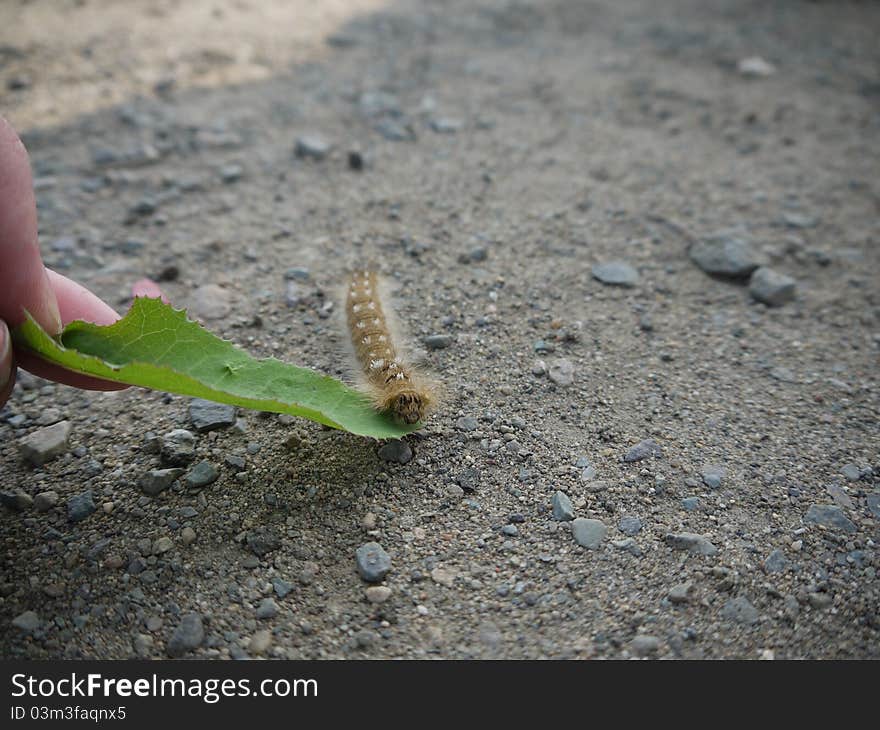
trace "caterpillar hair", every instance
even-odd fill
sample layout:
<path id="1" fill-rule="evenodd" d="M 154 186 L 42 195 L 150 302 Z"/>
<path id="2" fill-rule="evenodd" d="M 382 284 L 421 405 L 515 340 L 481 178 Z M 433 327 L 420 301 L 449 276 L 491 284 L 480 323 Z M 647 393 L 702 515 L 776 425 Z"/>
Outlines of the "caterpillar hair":
<path id="1" fill-rule="evenodd" d="M 400 422 L 411 425 L 422 421 L 436 403 L 436 386 L 407 363 L 396 348 L 378 292 L 378 277 L 375 271 L 359 271 L 352 274 L 347 288 L 346 307 L 348 329 L 358 364 L 365 379 L 365 387 L 378 411 L 387 413 Z"/>

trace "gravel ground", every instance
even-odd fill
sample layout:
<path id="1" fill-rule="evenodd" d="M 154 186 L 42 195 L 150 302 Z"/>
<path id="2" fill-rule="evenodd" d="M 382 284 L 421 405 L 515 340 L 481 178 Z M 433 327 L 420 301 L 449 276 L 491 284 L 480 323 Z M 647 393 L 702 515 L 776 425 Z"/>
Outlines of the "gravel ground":
<path id="1" fill-rule="evenodd" d="M 44 258 L 124 310 L 130 282 L 144 275 L 158 279 L 171 300 L 249 351 L 345 375 L 337 290 L 350 266 L 373 260 L 396 288 L 397 314 L 419 358 L 444 384 L 445 402 L 420 433 L 386 446 L 288 417 L 207 408 L 181 397 L 135 389 L 109 394 L 76 391 L 24 375 L 0 417 L 2 560 L 0 567 L 0 651 L 5 658 L 246 658 L 876 658 L 880 656 L 878 367 L 880 252 L 879 5 L 867 2 L 749 2 L 541 2 L 394 2 L 332 29 L 321 55 L 248 83 L 199 90 L 165 80 L 157 90 L 53 126 L 18 122 L 34 163 Z M 24 119 L 40 80 L 21 86 L 3 72 L 11 120 Z M 30 51 L 23 41 L 3 54 L 20 64 Z"/>

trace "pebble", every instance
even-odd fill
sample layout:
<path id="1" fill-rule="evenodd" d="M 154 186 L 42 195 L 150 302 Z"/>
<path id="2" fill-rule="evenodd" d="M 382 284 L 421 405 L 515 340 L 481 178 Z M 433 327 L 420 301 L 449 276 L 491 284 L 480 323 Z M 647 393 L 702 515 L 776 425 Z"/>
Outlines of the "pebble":
<path id="1" fill-rule="evenodd" d="M 632 653 L 637 656 L 644 656 L 655 653 L 660 650 L 661 644 L 660 638 L 650 635 L 641 634 L 634 637 L 629 644 L 629 648 Z"/>
<path id="2" fill-rule="evenodd" d="M 869 509 L 876 519 L 880 519 L 880 492 L 872 492 L 867 495 L 867 504 Z"/>
<path id="3" fill-rule="evenodd" d="M 682 505 L 686 511 L 696 511 L 699 507 L 699 498 L 695 496 L 685 497 L 687 498 L 682 499 Z"/>
<path id="4" fill-rule="evenodd" d="M 424 345 L 430 350 L 435 350 L 448 348 L 453 343 L 455 339 L 454 335 L 438 334 L 433 334 L 425 337 L 423 340 Z"/>
<path id="5" fill-rule="evenodd" d="M 759 612 L 745 596 L 738 596 L 727 601 L 722 608 L 720 614 L 725 620 L 747 625 L 755 624 L 759 619 Z"/>
<path id="6" fill-rule="evenodd" d="M 618 526 L 618 529 L 625 534 L 632 536 L 640 532 L 642 528 L 642 524 L 640 518 L 636 516 L 625 516 L 620 519 Z"/>
<path id="7" fill-rule="evenodd" d="M 244 173 L 244 170 L 242 166 L 238 164 L 230 164 L 222 167 L 220 171 L 221 181 L 226 184 L 231 184 L 239 181 Z"/>
<path id="8" fill-rule="evenodd" d="M 40 466 L 55 458 L 67 450 L 69 438 L 72 430 L 72 424 L 68 421 L 61 422 L 39 429 L 22 438 L 18 445 L 21 455 L 29 462 L 35 466 Z"/>
<path id="9" fill-rule="evenodd" d="M 357 569 L 362 579 L 371 583 L 379 582 L 387 575 L 391 568 L 391 558 L 377 542 L 370 542 L 359 547 L 355 553 Z"/>
<path id="10" fill-rule="evenodd" d="M 782 550 L 778 549 L 774 549 L 768 556 L 763 563 L 763 567 L 766 573 L 775 573 L 784 572 L 787 566 L 788 562 Z"/>
<path id="11" fill-rule="evenodd" d="M 173 658 L 177 658 L 199 647 L 204 639 L 204 629 L 201 616 L 197 613 L 188 613 L 181 618 L 166 646 L 166 653 Z"/>
<path id="12" fill-rule="evenodd" d="M 142 491 L 149 496 L 156 496 L 168 488 L 185 471 L 175 466 L 174 468 L 158 469 L 154 469 L 147 472 L 141 477 L 138 483 Z"/>
<path id="13" fill-rule="evenodd" d="M 248 645 L 248 652 L 254 655 L 262 655 L 269 649 L 272 639 L 271 631 L 267 630 L 261 630 L 254 633 Z"/>
<path id="14" fill-rule="evenodd" d="M 96 507 L 93 496 L 93 492 L 89 490 L 68 499 L 67 504 L 68 519 L 72 522 L 78 522 L 84 520 L 96 511 Z"/>
<path id="15" fill-rule="evenodd" d="M 365 594 L 366 598 L 370 603 L 379 604 L 386 602 L 392 596 L 392 588 L 385 586 L 371 586 L 365 589 Z"/>
<path id="16" fill-rule="evenodd" d="M 849 496 L 841 487 L 836 484 L 831 484 L 826 487 L 826 490 L 831 497 L 838 506 L 845 509 L 853 509 L 854 505 L 851 498 Z"/>
<path id="17" fill-rule="evenodd" d="M 459 474 L 456 479 L 461 488 L 466 492 L 475 492 L 480 482 L 480 471 L 474 467 L 468 467 Z"/>
<path id="18" fill-rule="evenodd" d="M 385 461 L 403 464 L 409 463 L 413 457 L 413 453 L 411 448 L 407 442 L 403 440 L 391 440 L 386 443 L 379 449 L 378 454 L 381 459 Z"/>
<path id="19" fill-rule="evenodd" d="M 246 533 L 245 539 L 247 547 L 258 557 L 262 557 L 269 553 L 278 549 L 281 545 L 281 538 L 274 530 L 268 527 L 259 527 L 251 530 Z"/>
<path id="20" fill-rule="evenodd" d="M 299 136 L 295 142 L 294 152 L 296 156 L 301 159 L 305 159 L 324 160 L 332 149 L 332 145 L 319 135 L 313 134 Z"/>
<path id="21" fill-rule="evenodd" d="M 38 615 L 32 610 L 28 610 L 13 618 L 11 622 L 13 626 L 27 633 L 32 633 L 40 626 L 40 620 Z"/>
<path id="22" fill-rule="evenodd" d="M 169 536 L 164 536 L 157 539 L 153 545 L 152 552 L 157 555 L 166 553 L 173 549 L 174 545 L 173 541 Z"/>
<path id="23" fill-rule="evenodd" d="M 719 488 L 726 474 L 726 470 L 723 466 L 717 465 L 705 465 L 701 471 L 701 477 L 704 484 L 711 489 L 715 490 Z"/>
<path id="24" fill-rule="evenodd" d="M 453 134 L 458 132 L 462 126 L 462 122 L 458 119 L 442 117 L 434 118 L 430 121 L 430 127 L 434 132 L 444 134 Z"/>
<path id="25" fill-rule="evenodd" d="M 275 593 L 278 598 L 283 599 L 292 592 L 294 588 L 293 584 L 278 577 L 273 577 L 271 581 Z"/>
<path id="26" fill-rule="evenodd" d="M 186 476 L 184 480 L 186 488 L 195 490 L 203 488 L 209 485 L 218 479 L 219 473 L 217 467 L 207 460 L 203 460 L 196 465 Z"/>
<path id="27" fill-rule="evenodd" d="M 668 598 L 671 603 L 679 604 L 686 603 L 690 600 L 693 589 L 693 583 L 689 581 L 673 585 L 668 594 Z"/>
<path id="28" fill-rule="evenodd" d="M 767 267 L 759 267 L 751 276 L 749 284 L 749 292 L 754 299 L 770 306 L 780 306 L 794 299 L 796 286 L 795 280 L 790 277 L 775 271 Z"/>
<path id="29" fill-rule="evenodd" d="M 647 439 L 639 443 L 628 450 L 624 456 L 624 462 L 633 462 L 642 460 L 651 457 L 660 457 L 662 454 L 662 448 L 652 439 Z"/>
<path id="30" fill-rule="evenodd" d="M 195 530 L 191 527 L 187 526 L 182 529 L 180 534 L 181 540 L 184 545 L 189 545 L 196 541 L 197 536 Z"/>
<path id="31" fill-rule="evenodd" d="M 827 528 L 840 530 L 844 532 L 851 533 L 856 531 L 856 525 L 846 517 L 840 507 L 835 505 L 821 504 L 811 504 L 804 518 L 804 522 L 818 524 Z"/>
<path id="32" fill-rule="evenodd" d="M 190 463 L 195 457 L 195 437 L 190 431 L 183 429 L 175 429 L 163 435 L 160 447 L 160 452 L 163 462 L 171 466 L 184 466 Z"/>
<path id="33" fill-rule="evenodd" d="M 518 536 L 518 529 L 515 525 L 510 524 L 504 525 L 501 529 L 502 534 L 512 537 Z"/>
<path id="34" fill-rule="evenodd" d="M 273 598 L 267 597 L 262 600 L 255 612 L 256 618 L 262 620 L 273 618 L 277 615 L 279 609 L 277 604 Z"/>
<path id="35" fill-rule="evenodd" d="M 4 506 L 17 511 L 25 510 L 32 506 L 34 501 L 32 497 L 21 489 L 13 491 L 6 491 L 0 492 L 0 501 Z"/>
<path id="36" fill-rule="evenodd" d="M 746 278 L 761 265 L 762 261 L 754 250 L 750 242 L 741 231 L 721 231 L 692 245 L 689 251 L 690 258 L 700 269 L 709 274 L 733 278 Z"/>
<path id="37" fill-rule="evenodd" d="M 763 78 L 768 77 L 776 73 L 776 67 L 759 56 L 752 56 L 741 59 L 736 66 L 740 74 L 747 78 Z"/>
<path id="38" fill-rule="evenodd" d="M 570 499 L 563 491 L 556 491 L 553 496 L 552 501 L 552 514 L 554 519 L 558 521 L 570 521 L 574 519 L 575 513 L 574 508 Z"/>
<path id="39" fill-rule="evenodd" d="M 666 533 L 664 541 L 674 549 L 707 556 L 715 555 L 718 549 L 705 537 L 701 535 L 692 533 L 683 532 L 681 533 Z"/>
<path id="40" fill-rule="evenodd" d="M 34 507 L 39 512 L 44 512 L 56 506 L 59 501 L 59 496 L 57 492 L 53 490 L 38 493 L 34 498 Z"/>
<path id="41" fill-rule="evenodd" d="M 475 417 L 469 416 L 463 416 L 456 421 L 456 428 L 461 431 L 465 431 L 469 432 L 474 431 L 478 428 L 478 423 Z"/>
<path id="42" fill-rule="evenodd" d="M 566 387 L 572 385 L 574 381 L 574 373 L 575 369 L 574 365 L 570 360 L 564 359 L 556 359 L 549 364 L 548 375 L 549 379 L 556 384 L 562 387 Z"/>
<path id="43" fill-rule="evenodd" d="M 626 262 L 620 261 L 608 261 L 610 262 L 598 263 L 593 266 L 591 271 L 593 278 L 607 285 L 618 286 L 629 288 L 633 287 L 638 283 L 639 275 L 636 269 Z"/>
<path id="44" fill-rule="evenodd" d="M 858 481 L 862 476 L 861 469 L 855 464 L 850 463 L 841 468 L 841 472 L 848 481 Z"/>
<path id="45" fill-rule="evenodd" d="M 232 310 L 232 301 L 230 291 L 215 284 L 207 284 L 197 288 L 192 296 L 191 304 L 189 311 L 193 317 L 203 320 L 214 320 L 226 318 Z"/>
<path id="46" fill-rule="evenodd" d="M 641 549 L 635 541 L 630 537 L 619 540 L 613 540 L 612 545 L 616 548 L 627 552 L 636 557 L 640 557 L 644 554 Z"/>
<path id="47" fill-rule="evenodd" d="M 390 118 L 383 118 L 374 125 L 374 130 L 390 141 L 414 141 L 416 138 L 415 132 L 409 124 Z"/>
<path id="48" fill-rule="evenodd" d="M 814 592 L 807 593 L 807 600 L 812 607 L 818 609 L 823 609 L 829 607 L 833 602 L 833 598 L 830 594 L 821 592 Z"/>
<path id="49" fill-rule="evenodd" d="M 577 518 L 572 521 L 572 533 L 576 542 L 583 547 L 590 549 L 597 548 L 607 533 L 607 527 L 602 521 L 593 519 L 581 518 Z"/>
<path id="50" fill-rule="evenodd" d="M 444 568 L 437 567 L 432 570 L 430 574 L 433 581 L 439 584 L 449 588 L 453 587 L 455 579 L 455 574 Z"/>
<path id="51" fill-rule="evenodd" d="M 189 414 L 191 422 L 196 431 L 202 433 L 234 425 L 236 418 L 234 406 L 193 397 L 189 405 Z"/>

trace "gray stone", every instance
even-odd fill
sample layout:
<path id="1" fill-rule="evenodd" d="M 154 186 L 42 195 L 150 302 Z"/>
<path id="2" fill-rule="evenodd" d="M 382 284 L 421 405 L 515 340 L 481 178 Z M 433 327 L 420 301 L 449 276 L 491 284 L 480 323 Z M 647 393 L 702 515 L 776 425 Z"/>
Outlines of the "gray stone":
<path id="1" fill-rule="evenodd" d="M 184 466 L 190 463 L 195 457 L 195 437 L 190 431 L 183 429 L 174 429 L 163 436 L 160 448 L 161 457 L 164 463 L 171 466 Z"/>
<path id="2" fill-rule="evenodd" d="M 197 288 L 192 296 L 189 311 L 193 318 L 201 320 L 214 320 L 227 318 L 232 310 L 232 294 L 230 290 L 215 284 L 205 284 Z"/>
<path id="3" fill-rule="evenodd" d="M 629 288 L 633 287 L 638 283 L 639 275 L 636 269 L 627 263 L 620 261 L 608 261 L 610 262 L 599 263 L 594 265 L 591 272 L 593 277 L 604 284 Z"/>
<path id="4" fill-rule="evenodd" d="M 200 489 L 209 485 L 218 479 L 219 473 L 217 467 L 207 460 L 202 460 L 189 471 L 184 480 L 187 489 Z"/>
<path id="5" fill-rule="evenodd" d="M 313 134 L 299 136 L 295 142 L 294 152 L 298 158 L 305 159 L 324 160 L 332 149 L 332 145 L 319 135 Z"/>
<path id="6" fill-rule="evenodd" d="M 176 468 L 158 469 L 154 469 L 147 472 L 141 477 L 138 483 L 142 491 L 149 496 L 156 496 L 166 489 L 183 473 L 184 469 Z"/>
<path id="7" fill-rule="evenodd" d="M 204 639 L 204 629 L 201 616 L 196 613 L 190 613 L 183 616 L 168 642 L 166 648 L 168 656 L 177 658 L 199 647 Z"/>
<path id="8" fill-rule="evenodd" d="M 255 612 L 256 618 L 263 620 L 275 617 L 278 613 L 278 606 L 274 599 L 267 597 L 262 600 Z"/>
<path id="9" fill-rule="evenodd" d="M 827 593 L 815 591 L 807 594 L 807 599 L 811 607 L 818 609 L 825 609 L 832 605 L 833 601 L 833 596 Z"/>
<path id="10" fill-rule="evenodd" d="M 378 454 L 381 459 L 385 461 L 406 464 L 413 458 L 413 453 L 411 448 L 407 442 L 403 440 L 391 440 L 384 444 L 379 450 Z"/>
<path id="11" fill-rule="evenodd" d="M 692 533 L 683 532 L 681 533 L 668 533 L 664 538 L 665 542 L 674 549 L 707 556 L 711 556 L 717 554 L 717 548 L 704 536 Z"/>
<path id="12" fill-rule="evenodd" d="M 689 250 L 689 255 L 692 261 L 704 272 L 718 276 L 734 278 L 746 278 L 763 263 L 744 233 L 737 231 L 721 231 L 703 240 L 695 242 Z"/>
<path id="13" fill-rule="evenodd" d="M 68 519 L 72 522 L 78 522 L 85 519 L 96 511 L 96 507 L 93 496 L 93 492 L 89 490 L 68 499 L 67 504 Z"/>
<path id="14" fill-rule="evenodd" d="M 16 511 L 20 511 L 30 508 L 34 502 L 33 498 L 27 493 L 19 488 L 13 491 L 4 491 L 0 492 L 0 503 L 9 508 Z"/>
<path id="15" fill-rule="evenodd" d="M 475 417 L 469 416 L 463 416 L 456 421 L 456 428 L 461 431 L 465 431 L 469 432 L 478 429 L 478 423 Z"/>
<path id="16" fill-rule="evenodd" d="M 778 549 L 774 549 L 765 560 L 763 566 L 766 573 L 775 573 L 784 572 L 787 566 L 788 562 L 782 550 Z"/>
<path id="17" fill-rule="evenodd" d="M 848 481 L 858 481 L 861 477 L 862 473 L 860 468 L 855 464 L 850 463 L 841 468 L 841 472 Z"/>
<path id="18" fill-rule="evenodd" d="M 650 635 L 641 634 L 634 637 L 629 644 L 629 648 L 632 653 L 637 656 L 646 656 L 655 653 L 660 650 L 661 644 L 660 638 Z"/>
<path id="19" fill-rule="evenodd" d="M 759 612 L 750 602 L 745 596 L 738 596 L 727 601 L 722 608 L 720 614 L 723 619 L 746 625 L 754 625 L 759 619 Z"/>
<path id="20" fill-rule="evenodd" d="M 856 532 L 856 525 L 846 517 L 840 507 L 836 505 L 820 504 L 811 504 L 804 518 L 804 522 L 817 524 L 830 529 L 834 529 L 849 533 Z"/>
<path id="21" fill-rule="evenodd" d="M 69 421 L 62 421 L 53 425 L 41 428 L 29 434 L 20 441 L 18 445 L 21 454 L 27 461 L 36 466 L 41 466 L 63 453 L 67 450 L 69 438 L 73 427 Z"/>
<path id="22" fill-rule="evenodd" d="M 275 594 L 282 599 L 292 592 L 294 588 L 293 584 L 278 577 L 273 577 L 271 581 Z"/>
<path id="23" fill-rule="evenodd" d="M 231 184 L 240 180 L 244 172 L 244 170 L 242 166 L 238 164 L 230 164 L 222 167 L 220 171 L 221 180 L 227 184 Z"/>
<path id="24" fill-rule="evenodd" d="M 872 492 L 867 495 L 867 504 L 869 509 L 876 519 L 880 519 L 880 492 Z"/>
<path id="25" fill-rule="evenodd" d="M 34 507 L 39 512 L 44 512 L 56 506 L 59 501 L 59 496 L 57 492 L 53 490 L 49 490 L 37 494 L 34 498 Z"/>
<path id="26" fill-rule="evenodd" d="M 358 572 L 363 580 L 372 583 L 378 582 L 385 578 L 391 568 L 391 558 L 377 542 L 370 542 L 359 547 L 356 551 L 356 564 Z"/>
<path id="27" fill-rule="evenodd" d="M 450 346 L 455 340 L 454 335 L 436 334 L 426 336 L 423 340 L 424 345 L 430 350 L 444 349 Z"/>
<path id="28" fill-rule="evenodd" d="M 699 498 L 695 496 L 685 497 L 687 498 L 682 499 L 682 505 L 686 511 L 696 511 L 699 507 Z"/>
<path id="29" fill-rule="evenodd" d="M 564 359 L 556 359 L 549 365 L 548 375 L 549 379 L 556 384 L 562 387 L 566 387 L 572 385 L 574 381 L 574 365 L 570 360 Z"/>
<path id="30" fill-rule="evenodd" d="M 593 519 L 581 518 L 577 518 L 572 521 L 572 534 L 576 542 L 583 547 L 590 549 L 594 549 L 598 547 L 605 536 L 607 532 L 607 527 L 602 521 Z"/>
<path id="31" fill-rule="evenodd" d="M 795 280 L 783 274 L 777 272 L 767 267 L 760 267 L 752 274 L 749 284 L 749 292 L 754 299 L 770 306 L 780 306 L 794 299 L 796 284 Z"/>
<path id="32" fill-rule="evenodd" d="M 468 467 L 459 474 L 456 479 L 461 488 L 466 492 L 475 492 L 479 486 L 481 474 L 478 468 L 472 467 Z"/>
<path id="33" fill-rule="evenodd" d="M 365 595 L 368 601 L 375 604 L 385 603 L 392 595 L 392 589 L 387 586 L 371 586 L 365 589 Z"/>
<path id="34" fill-rule="evenodd" d="M 636 542 L 630 537 L 619 540 L 613 540 L 612 545 L 616 548 L 627 552 L 636 557 L 640 557 L 644 554 Z"/>
<path id="35" fill-rule="evenodd" d="M 432 119 L 430 123 L 431 129 L 435 132 L 445 134 L 453 134 L 459 131 L 462 126 L 461 120 L 450 118 L 441 117 Z"/>
<path id="36" fill-rule="evenodd" d="M 819 221 L 817 217 L 802 213 L 791 211 L 785 211 L 782 217 L 784 222 L 788 227 L 801 229 L 808 228 L 812 228 L 818 225 Z"/>
<path id="37" fill-rule="evenodd" d="M 397 142 L 402 141 L 414 141 L 416 138 L 415 132 L 409 123 L 392 118 L 387 117 L 380 120 L 374 125 L 374 129 L 385 138 L 391 141 Z"/>
<path id="38" fill-rule="evenodd" d="M 633 462 L 642 460 L 651 457 L 659 457 L 663 454 L 661 448 L 653 439 L 647 439 L 639 443 L 628 450 L 624 456 L 624 462 Z"/>
<path id="39" fill-rule="evenodd" d="M 248 645 L 248 650 L 251 654 L 259 656 L 265 653 L 270 647 L 272 639 L 272 633 L 268 630 L 261 630 L 254 633 Z"/>
<path id="40" fill-rule="evenodd" d="M 245 540 L 248 548 L 257 556 L 262 557 L 269 553 L 278 549 L 281 545 L 281 538 L 272 528 L 266 527 L 259 527 L 251 530 L 246 533 Z"/>
<path id="41" fill-rule="evenodd" d="M 726 474 L 726 470 L 723 466 L 710 464 L 704 466 L 701 471 L 701 477 L 704 484 L 711 489 L 718 489 L 720 486 Z"/>
<path id="42" fill-rule="evenodd" d="M 502 534 L 512 537 L 518 536 L 518 529 L 515 525 L 509 524 L 503 526 L 501 530 Z"/>
<path id="43" fill-rule="evenodd" d="M 552 514 L 554 519 L 558 521 L 570 521 L 574 519 L 574 508 L 570 499 L 563 491 L 556 491 L 553 496 L 552 501 Z"/>
<path id="44" fill-rule="evenodd" d="M 40 624 L 39 616 L 33 610 L 28 610 L 13 618 L 11 622 L 13 626 L 26 633 L 32 633 L 37 630 Z"/>
<path id="45" fill-rule="evenodd" d="M 686 603 L 690 600 L 693 589 L 693 583 L 689 581 L 677 584 L 670 589 L 668 594 L 668 598 L 671 603 L 679 604 Z"/>
<path id="46" fill-rule="evenodd" d="M 582 469 L 580 476 L 580 480 L 584 482 L 590 482 L 594 480 L 597 475 L 597 471 L 595 467 L 590 464 Z"/>
<path id="47" fill-rule="evenodd" d="M 236 417 L 234 406 L 197 398 L 193 398 L 189 405 L 189 414 L 192 425 L 200 433 L 206 432 L 234 425 Z"/>
<path id="48" fill-rule="evenodd" d="M 642 524 L 640 518 L 636 516 L 625 516 L 620 519 L 618 526 L 618 529 L 625 534 L 632 536 L 640 532 L 642 528 Z"/>
<path id="49" fill-rule="evenodd" d="M 836 484 L 831 484 L 826 487 L 827 492 L 838 506 L 845 509 L 853 509 L 854 505 L 851 498 L 849 496 L 841 487 Z"/>

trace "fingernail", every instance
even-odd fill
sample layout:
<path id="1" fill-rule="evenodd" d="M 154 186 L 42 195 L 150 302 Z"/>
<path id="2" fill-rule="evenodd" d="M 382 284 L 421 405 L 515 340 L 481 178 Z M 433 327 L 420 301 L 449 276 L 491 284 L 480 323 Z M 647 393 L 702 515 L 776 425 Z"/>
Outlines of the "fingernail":
<path id="1" fill-rule="evenodd" d="M 44 275 L 46 284 L 45 289 L 45 312 L 50 321 L 45 324 L 51 326 L 51 330 L 47 330 L 49 334 L 54 335 L 60 333 L 63 328 L 59 307 L 49 277 L 48 272 L 44 271 Z"/>
<path id="2" fill-rule="evenodd" d="M 10 335 L 6 323 L 0 319 L 0 391 L 4 388 L 8 382 L 11 375 L 12 361 Z"/>

